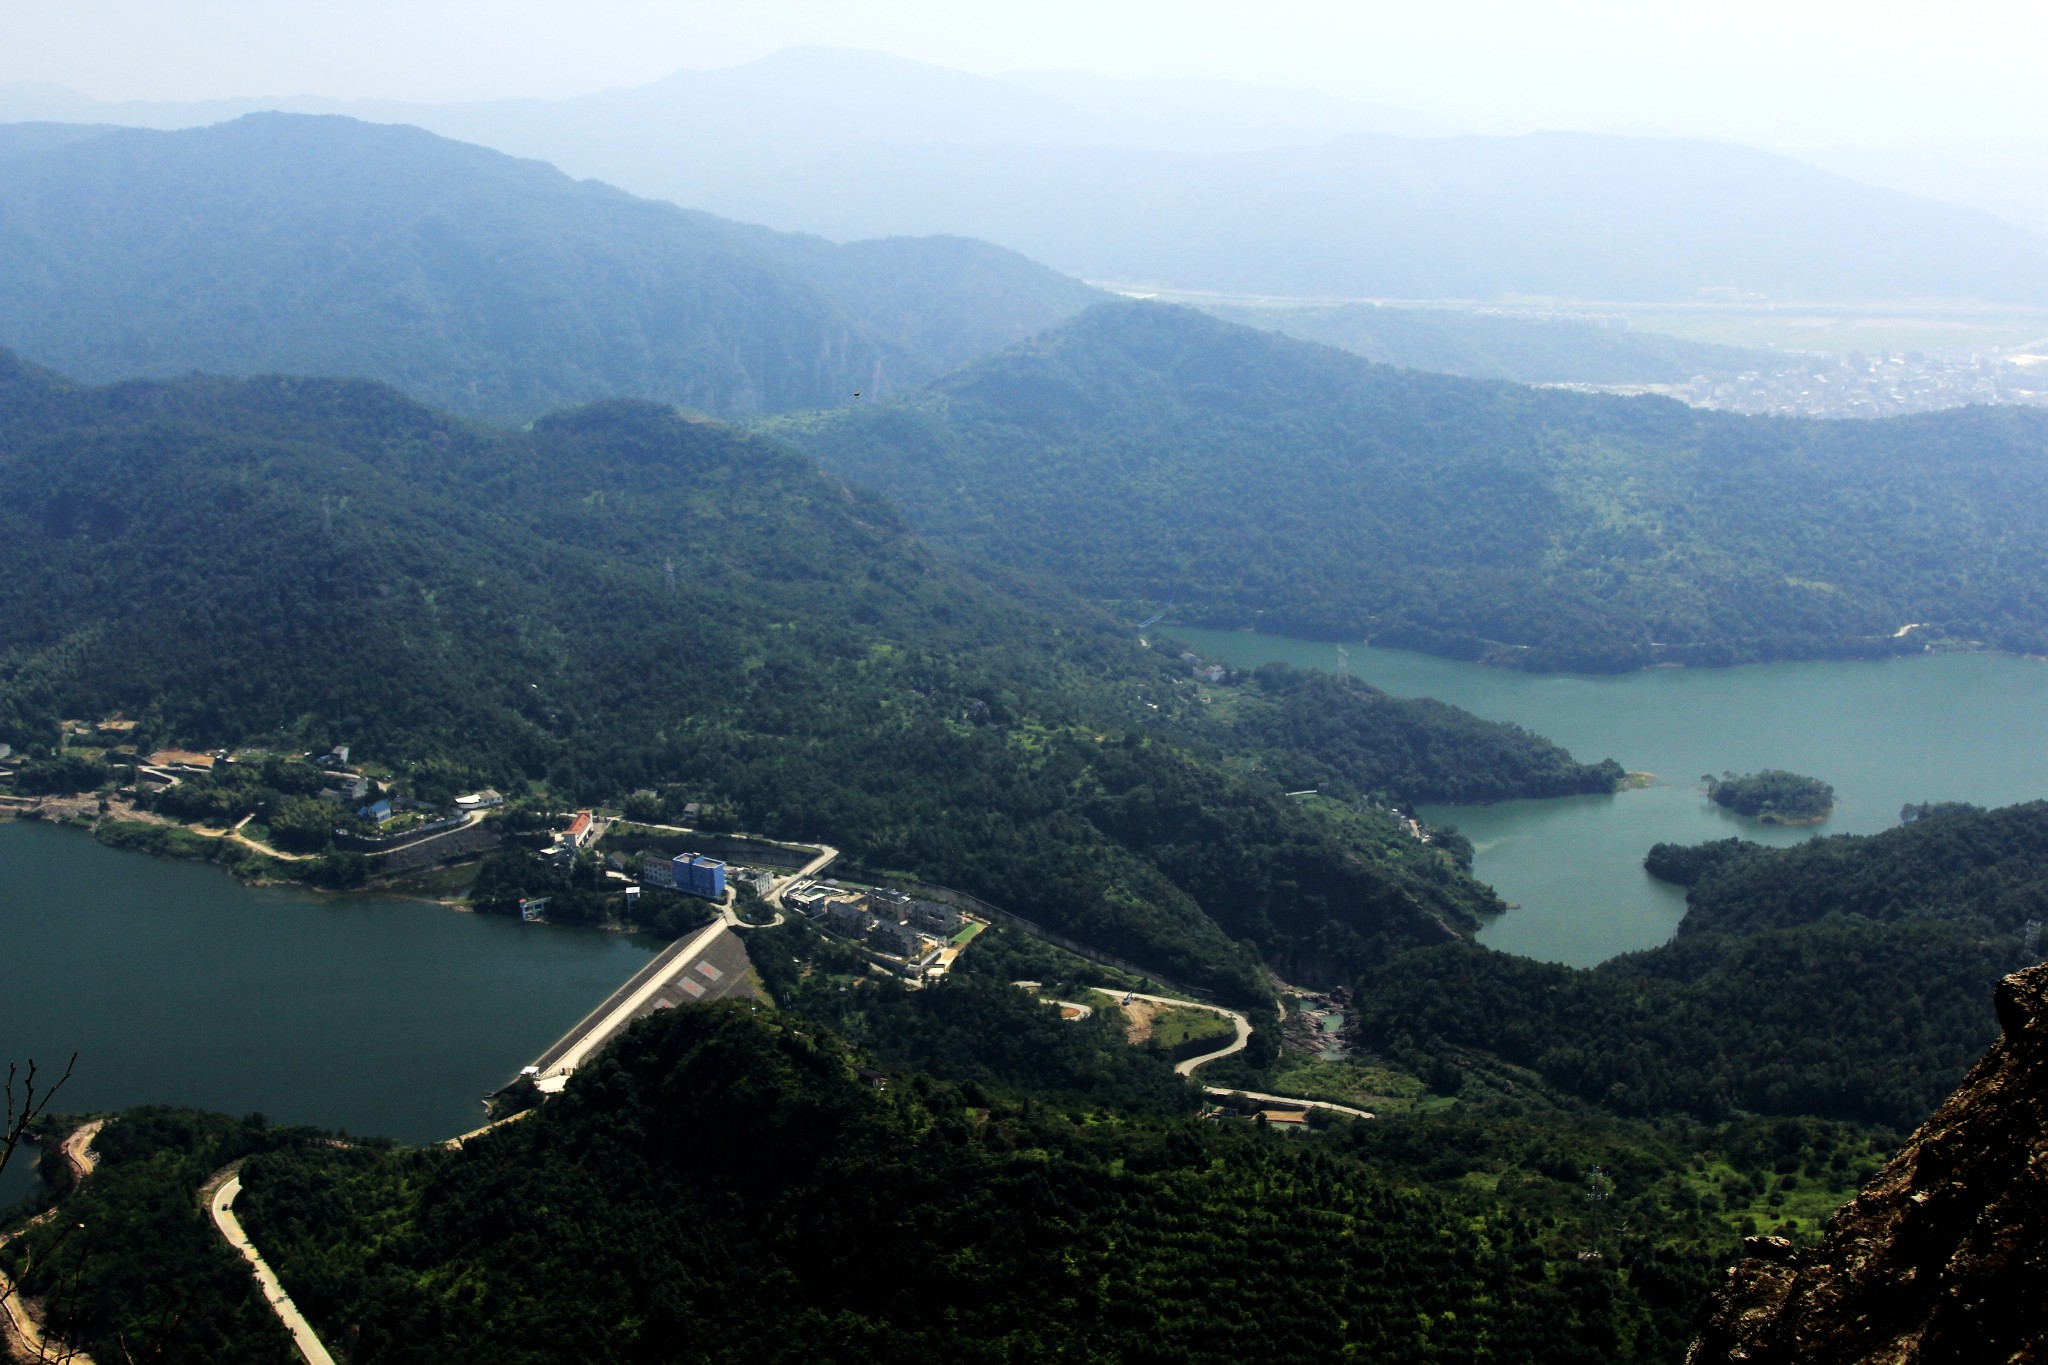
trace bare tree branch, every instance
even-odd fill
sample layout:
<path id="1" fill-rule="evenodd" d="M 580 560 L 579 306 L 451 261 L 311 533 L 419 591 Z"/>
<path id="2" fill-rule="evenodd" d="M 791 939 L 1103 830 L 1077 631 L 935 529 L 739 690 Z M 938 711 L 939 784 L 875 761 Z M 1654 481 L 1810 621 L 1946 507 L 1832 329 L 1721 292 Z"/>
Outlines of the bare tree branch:
<path id="1" fill-rule="evenodd" d="M 24 1135 L 38 1117 L 47 1110 L 52 1099 L 72 1076 L 78 1055 L 73 1053 L 63 1073 L 55 1082 L 38 1089 L 38 1066 L 32 1058 L 27 1062 L 25 1074 L 12 1061 L 8 1065 L 5 1092 L 5 1122 L 0 1127 L 0 1171 L 4 1171 Z M 22 1089 L 18 1100 L 16 1091 L 18 1078 Z"/>

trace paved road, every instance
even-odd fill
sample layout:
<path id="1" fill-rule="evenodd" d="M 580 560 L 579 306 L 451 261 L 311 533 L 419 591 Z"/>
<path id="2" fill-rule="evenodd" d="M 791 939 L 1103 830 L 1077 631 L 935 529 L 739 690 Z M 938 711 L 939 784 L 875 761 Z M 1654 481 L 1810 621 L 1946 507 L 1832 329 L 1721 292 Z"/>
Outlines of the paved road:
<path id="1" fill-rule="evenodd" d="M 223 838 L 242 845 L 268 857 L 287 862 L 303 862 L 312 860 L 320 855 L 287 852 L 253 839 L 241 831 L 255 818 L 253 814 L 244 817 L 230 829 L 220 830 L 201 825 L 186 826 L 194 833 L 207 837 Z M 366 856 L 374 858 L 421 847 L 471 828 L 487 817 L 483 809 L 465 812 L 461 823 L 416 841 L 370 852 Z"/>
<path id="2" fill-rule="evenodd" d="M 524 1119 L 540 1111 L 530 1108 L 487 1123 L 482 1126 L 447 1140 L 443 1145 L 450 1149 L 459 1149 L 469 1141 L 485 1135 L 499 1128 Z"/>
<path id="3" fill-rule="evenodd" d="M 774 919 L 762 925 L 749 924 L 739 920 L 730 902 L 720 912 L 730 927 L 740 930 L 780 926 L 786 919 L 782 903 L 783 894 L 801 881 L 813 878 L 840 855 L 838 849 L 828 846 L 818 846 L 818 855 L 799 870 L 774 882 L 769 893 L 764 899 L 775 911 Z"/>
<path id="4" fill-rule="evenodd" d="M 487 818 L 488 811 L 480 808 L 464 812 L 461 823 L 424 838 L 407 843 L 373 851 L 364 856 L 370 857 L 381 857 L 418 848 L 455 835 L 474 826 Z"/>
<path id="5" fill-rule="evenodd" d="M 1175 1070 L 1178 1075 L 1189 1076 L 1197 1069 L 1212 1062 L 1242 1051 L 1246 1048 L 1251 1031 L 1249 1020 L 1241 1013 L 1221 1006 L 1171 997 L 1128 991 L 1118 992 L 1114 988 L 1098 987 L 1106 993 L 1122 999 L 1139 999 L 1174 1007 L 1198 1009 L 1227 1017 L 1234 1024 L 1235 1036 L 1231 1042 L 1212 1052 L 1189 1058 L 1177 1064 Z"/>
<path id="6" fill-rule="evenodd" d="M 74 1130 L 61 1144 L 61 1151 L 76 1180 L 81 1182 L 96 1170 L 98 1158 L 91 1146 L 108 1120 L 95 1119 Z"/>
<path id="7" fill-rule="evenodd" d="M 1372 1119 L 1376 1117 L 1373 1113 L 1337 1103 L 1299 1098 L 1245 1090 L 1234 1090 L 1226 1087 L 1204 1086 L 1205 1093 L 1218 1096 L 1236 1096 L 1267 1103 L 1275 1107 L 1286 1108 L 1316 1108 L 1344 1114 L 1355 1118 Z"/>
<path id="8" fill-rule="evenodd" d="M 63 1360 L 73 1365 L 93 1365 L 91 1358 L 81 1353 L 68 1353 L 55 1342 L 45 1341 L 38 1324 L 29 1314 L 11 1280 L 0 1271 L 0 1357 L 32 1361 Z M 0 1245 L 5 1245 L 7 1238 L 0 1236 Z"/>
<path id="9" fill-rule="evenodd" d="M 1204 1065 L 1244 1050 L 1247 1045 L 1251 1029 L 1248 1019 L 1242 1014 L 1224 1007 L 1135 992 L 1123 992 L 1120 997 L 1142 999 L 1172 1006 L 1202 1009 L 1229 1017 L 1234 1023 L 1236 1036 L 1231 1043 L 1215 1051 L 1185 1060 L 1175 1067 L 1177 1075 L 1188 1076 Z M 1376 1118 L 1371 1112 L 1336 1103 L 1225 1087 L 1204 1086 L 1205 1093 L 1220 1096 L 1237 1095 L 1283 1107 L 1317 1108 L 1365 1119 Z"/>
<path id="10" fill-rule="evenodd" d="M 230 1207 L 241 1190 L 239 1174 L 233 1174 L 215 1190 L 209 1202 L 209 1209 L 214 1223 L 225 1239 L 249 1262 L 267 1301 L 282 1324 L 290 1334 L 300 1355 L 308 1365 L 335 1365 L 334 1361 L 309 1324 L 296 1308 L 275 1275 L 250 1241 Z"/>
<path id="11" fill-rule="evenodd" d="M 609 1039 L 651 1005 L 657 993 L 692 962 L 718 935 L 727 931 L 729 925 L 721 915 L 691 937 L 674 942 L 544 1054 L 538 1063 L 542 1079 L 568 1076 Z"/>

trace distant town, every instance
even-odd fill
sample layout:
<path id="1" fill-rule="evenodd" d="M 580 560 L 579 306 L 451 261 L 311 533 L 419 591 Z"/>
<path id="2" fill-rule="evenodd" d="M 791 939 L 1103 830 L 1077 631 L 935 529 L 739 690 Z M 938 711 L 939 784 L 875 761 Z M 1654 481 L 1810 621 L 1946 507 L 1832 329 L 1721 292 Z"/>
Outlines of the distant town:
<path id="1" fill-rule="evenodd" d="M 1699 376 L 1683 383 L 1606 385 L 1567 383 L 1547 386 L 1585 392 L 1664 395 L 1700 408 L 1754 415 L 1830 418 L 1878 418 L 1955 408 L 1972 404 L 2048 405 L 2048 353 L 1954 354 L 1911 351 L 1870 356 L 1856 351 L 1840 357 L 1788 355 L 1785 367 L 1720 377 Z"/>

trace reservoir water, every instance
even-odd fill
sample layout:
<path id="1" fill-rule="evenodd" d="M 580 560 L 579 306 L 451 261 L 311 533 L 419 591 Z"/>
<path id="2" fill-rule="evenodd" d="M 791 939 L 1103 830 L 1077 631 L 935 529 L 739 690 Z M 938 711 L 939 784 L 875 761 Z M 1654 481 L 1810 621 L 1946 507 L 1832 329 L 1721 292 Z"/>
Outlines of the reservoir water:
<path id="1" fill-rule="evenodd" d="M 1696 842 L 1733 835 L 1784 845 L 1822 834 L 1874 832 L 1894 826 L 1906 802 L 1962 800 L 1993 806 L 2048 797 L 2048 664 L 2015 657 L 1950 653 L 1885 661 L 1752 665 L 1726 669 L 1657 669 L 1621 675 L 1530 674 L 1353 644 L 1346 647 L 1351 673 L 1397 696 L 1432 696 L 1492 720 L 1513 722 L 1562 744 L 1584 762 L 1610 757 L 1658 779 L 1651 788 L 1612 795 L 1422 809 L 1431 824 L 1455 824 L 1475 845 L 1475 872 L 1516 907 L 1483 928 L 1480 941 L 1505 951 L 1582 966 L 1667 941 L 1684 911 L 1683 893 L 1645 875 L 1641 857 L 1657 841 Z M 1736 817 L 1709 803 L 1699 786 L 1702 774 L 1784 767 L 1832 783 L 1839 801 L 1832 818 L 1816 828 L 1773 828 Z M 1171 636 L 1210 657 L 1244 669 L 1273 661 L 1333 671 L 1340 665 L 1336 646 L 1244 632 L 1176 629 Z"/>
<path id="2" fill-rule="evenodd" d="M 108 850 L 81 834 L 34 823 L 0 823 L 0 1063 L 32 1056 L 45 1063 L 80 1054 L 61 1107 L 76 1111 L 168 1102 L 428 1142 L 473 1126 L 480 1096 L 514 1073 L 643 963 L 650 947 L 617 935 L 462 914 L 422 902 L 241 887 L 213 868 Z M 1548 736 L 1587 761 L 1610 757 L 1658 777 L 1657 786 L 1622 794 L 1422 810 L 1432 824 L 1457 824 L 1476 844 L 1476 872 L 1516 907 L 1483 928 L 1481 941 L 1504 950 L 1583 966 L 1667 940 L 1683 912 L 1683 894 L 1644 875 L 1640 859 L 1653 843 L 1741 836 L 1784 845 L 1821 833 L 1868 833 L 1893 826 L 1901 803 L 1954 798 L 1992 806 L 2048 796 L 2048 665 L 1989 655 L 1943 655 L 1875 663 L 1811 663 L 1593 676 L 1523 674 L 1396 651 L 1349 646 L 1351 672 L 1399 696 L 1432 696 Z M 1712 807 L 1697 787 L 1701 773 L 1785 766 L 1832 782 L 1841 805 L 1819 830 L 1762 828 Z M 1174 637 L 1239 668 L 1274 660 L 1334 670 L 1336 646 L 1255 634 L 1179 629 Z M 0 1207 L 29 1192 L 31 1153 L 0 1174 Z"/>
<path id="3" fill-rule="evenodd" d="M 57 1107 L 76 1112 L 167 1102 L 428 1143 L 464 1131 L 481 1121 L 480 1097 L 511 1077 L 643 964 L 654 946 L 615 934 L 467 914 L 419 901 L 242 887 L 213 867 L 109 850 L 76 831 L 19 821 L 0 824 L 0 1063 L 32 1057 L 45 1067 L 78 1053 L 76 1070 Z M 28 1160 L 0 1173 L 0 1206 L 26 1192 Z"/>

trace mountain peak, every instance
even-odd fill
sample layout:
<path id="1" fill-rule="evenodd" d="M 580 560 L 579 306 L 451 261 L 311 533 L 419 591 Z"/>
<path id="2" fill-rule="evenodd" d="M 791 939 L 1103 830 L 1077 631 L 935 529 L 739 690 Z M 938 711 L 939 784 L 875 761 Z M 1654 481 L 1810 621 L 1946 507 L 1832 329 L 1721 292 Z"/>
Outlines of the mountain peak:
<path id="1" fill-rule="evenodd" d="M 557 407 L 613 397 L 641 397 L 731 416 L 826 407 L 911 386 L 1065 319 L 1097 296 L 1086 287 L 1002 248 L 954 239 L 843 246 L 686 211 L 422 129 L 337 115 L 260 111 L 199 129 L 74 134 L 46 126 L 0 139 L 7 175 L 0 185 L 0 343 L 91 382 L 192 373 L 366 375 L 472 417 L 520 421 Z"/>
<path id="2" fill-rule="evenodd" d="M 1959 1087 L 1852 1202 L 1836 1213 L 1821 1246 L 1799 1252 L 1780 1238 L 1749 1238 L 1746 1258 L 1732 1269 L 1707 1328 L 1688 1357 L 1689 1364 L 1824 1365 L 1829 1362 L 2036 1359 L 2048 1340 L 2039 1307 L 2048 1291 L 2048 1255 L 2039 1232 L 2048 1221 L 2048 964 L 2005 977 L 1994 996 L 2004 1033 Z"/>

